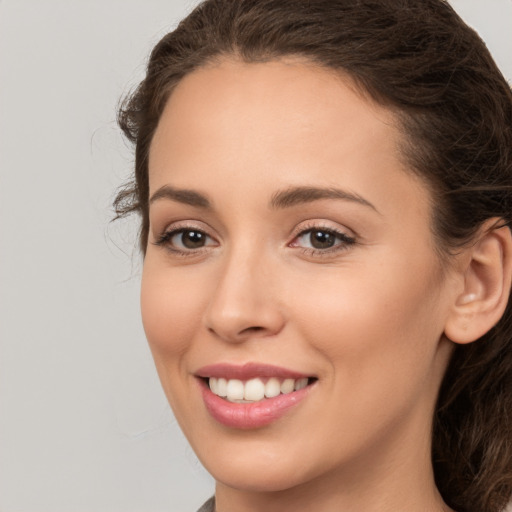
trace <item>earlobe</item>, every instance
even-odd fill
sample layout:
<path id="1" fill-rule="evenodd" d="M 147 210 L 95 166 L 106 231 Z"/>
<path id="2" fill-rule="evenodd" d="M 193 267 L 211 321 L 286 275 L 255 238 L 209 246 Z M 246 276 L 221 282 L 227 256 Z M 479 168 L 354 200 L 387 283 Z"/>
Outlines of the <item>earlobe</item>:
<path id="1" fill-rule="evenodd" d="M 491 219 L 481 228 L 474 244 L 465 250 L 464 266 L 461 270 L 461 277 L 463 281 L 462 291 L 456 296 L 445 326 L 445 335 L 455 343 L 464 344 L 476 341 L 498 323 L 504 312 L 510 296 L 512 275 L 512 235 L 510 230 L 507 226 L 497 227 L 497 219 Z"/>

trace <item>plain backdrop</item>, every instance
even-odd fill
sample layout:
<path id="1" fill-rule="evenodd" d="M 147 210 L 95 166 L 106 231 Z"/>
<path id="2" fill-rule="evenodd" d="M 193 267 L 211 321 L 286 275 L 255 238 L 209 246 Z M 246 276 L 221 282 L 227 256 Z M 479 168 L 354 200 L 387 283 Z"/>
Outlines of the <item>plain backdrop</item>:
<path id="1" fill-rule="evenodd" d="M 110 204 L 116 188 L 129 176 L 133 158 L 115 123 L 117 100 L 141 79 L 149 49 L 197 2 L 181 0 L 0 0 L 0 512 L 193 512 L 213 491 L 213 482 L 200 465 L 179 430 L 161 390 L 141 326 L 138 299 L 141 264 L 136 248 L 136 220 L 112 224 Z M 453 5 L 483 37 L 508 79 L 512 79 L 512 0 L 453 0 Z"/>

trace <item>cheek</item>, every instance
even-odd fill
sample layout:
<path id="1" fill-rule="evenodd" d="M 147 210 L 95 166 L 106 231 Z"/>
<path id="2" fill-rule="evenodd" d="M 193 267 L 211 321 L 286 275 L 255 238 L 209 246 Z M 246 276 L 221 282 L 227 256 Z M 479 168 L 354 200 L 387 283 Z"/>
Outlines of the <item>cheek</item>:
<path id="1" fill-rule="evenodd" d="M 309 340 L 309 345 L 325 364 L 321 365 L 323 376 L 322 384 L 326 402 L 317 414 L 322 420 L 317 428 L 322 429 L 324 438 L 339 438 L 341 432 L 348 443 L 338 448 L 330 446 L 329 450 L 344 452 L 382 440 L 382 436 L 392 435 L 402 418 L 421 417 L 422 424 L 428 425 L 438 383 L 435 376 L 437 346 L 442 332 L 441 323 L 436 321 L 437 310 L 436 299 L 438 289 L 426 275 L 419 281 L 398 282 L 397 274 L 382 274 L 380 278 L 368 272 L 361 274 L 353 270 L 350 276 L 346 275 L 335 284 L 320 280 L 308 282 L 308 294 L 294 300 L 293 307 L 302 312 L 297 338 Z"/>
<path id="2" fill-rule="evenodd" d="M 296 317 L 300 319 L 300 328 L 310 342 L 329 362 L 333 371 L 339 370 L 337 378 L 346 378 L 350 381 L 372 384 L 385 379 L 391 383 L 395 380 L 403 382 L 416 377 L 415 372 L 427 373 L 435 355 L 436 348 L 443 331 L 443 315 L 439 305 L 439 284 L 435 276 L 435 267 L 431 272 L 425 271 L 430 267 L 422 265 L 422 272 L 416 272 L 415 268 L 403 272 L 403 267 L 398 261 L 396 265 L 388 265 L 385 272 L 366 266 L 359 271 L 355 266 L 335 279 L 313 279 L 305 283 L 308 294 L 293 293 L 294 310 L 304 312 Z"/>
<path id="3" fill-rule="evenodd" d="M 204 296 L 204 288 L 193 285 L 199 281 L 185 272 L 173 272 L 173 269 L 154 261 L 146 255 L 141 286 L 141 312 L 145 332 L 162 386 L 177 420 L 186 433 L 193 427 L 187 423 L 189 418 L 194 417 L 193 403 L 187 399 L 189 392 L 190 376 L 188 372 L 187 363 L 192 343 L 195 338 L 200 324 L 201 312 Z"/>
<path id="4" fill-rule="evenodd" d="M 151 261 L 145 260 L 141 288 L 141 305 L 142 319 L 146 336 L 157 363 L 159 356 L 177 357 L 186 351 L 198 327 L 201 316 L 200 312 L 203 299 L 200 288 L 193 285 L 195 280 L 186 274 L 173 272 L 169 269 L 158 269 Z"/>

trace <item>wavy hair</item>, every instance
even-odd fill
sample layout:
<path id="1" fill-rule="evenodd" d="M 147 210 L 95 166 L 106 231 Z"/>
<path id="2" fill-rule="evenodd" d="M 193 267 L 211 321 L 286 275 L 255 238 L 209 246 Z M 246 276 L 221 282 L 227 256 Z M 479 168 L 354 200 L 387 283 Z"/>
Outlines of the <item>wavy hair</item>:
<path id="1" fill-rule="evenodd" d="M 141 217 L 140 245 L 144 254 L 148 236 L 148 151 L 168 96 L 185 75 L 217 58 L 230 55 L 247 62 L 261 62 L 297 55 L 351 77 L 363 93 L 395 112 L 405 141 L 401 150 L 410 170 L 423 178 L 432 190 L 434 212 L 433 227 L 439 251 L 448 260 L 451 253 L 469 242 L 485 220 L 496 217 L 510 227 L 512 212 L 512 91 L 479 36 L 464 23 L 445 0 L 206 0 L 158 43 L 151 53 L 144 81 L 122 103 L 117 121 L 135 148 L 135 171 L 133 180 L 120 190 L 114 203 L 117 218 L 136 211 Z M 474 343 L 456 347 L 441 387 L 433 423 L 432 461 L 437 485 L 446 503 L 459 512 L 502 512 L 512 494 L 512 314 L 510 300 L 504 316 L 494 328 Z"/>

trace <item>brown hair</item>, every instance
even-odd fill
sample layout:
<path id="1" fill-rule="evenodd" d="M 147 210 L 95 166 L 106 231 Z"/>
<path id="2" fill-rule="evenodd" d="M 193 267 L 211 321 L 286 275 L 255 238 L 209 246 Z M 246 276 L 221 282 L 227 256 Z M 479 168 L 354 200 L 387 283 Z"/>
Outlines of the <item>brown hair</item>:
<path id="1" fill-rule="evenodd" d="M 443 0 L 206 0 L 156 45 L 151 54 L 145 79 L 123 104 L 119 113 L 119 124 L 130 141 L 135 144 L 135 178 L 116 196 L 115 205 L 118 217 L 134 211 L 141 215 L 140 245 L 144 253 L 148 237 L 148 150 L 166 101 L 175 86 L 186 74 L 218 57 L 233 56 L 246 62 L 266 61 L 287 56 L 302 56 L 323 66 L 348 74 L 362 90 L 378 102 L 393 109 L 405 136 L 404 155 L 412 171 L 422 176 L 432 189 L 435 210 L 433 225 L 440 251 L 448 258 L 451 251 L 468 242 L 485 220 L 496 217 L 510 227 L 512 212 L 512 93 L 482 41 Z M 475 343 L 457 346 L 441 387 L 433 425 L 433 463 L 437 486 L 446 502 L 459 512 L 497 512 L 503 510 L 512 494 L 512 313 L 510 299 L 504 316 L 494 328 Z"/>

